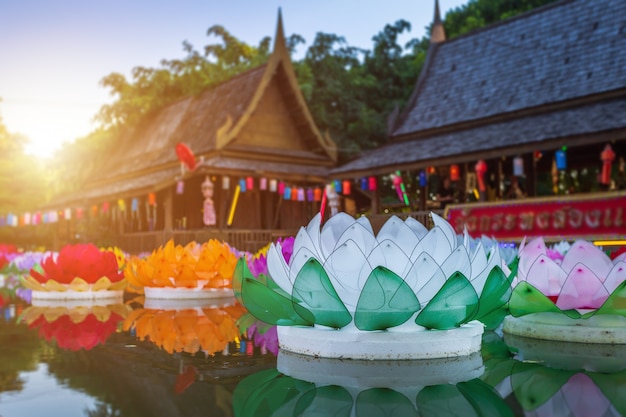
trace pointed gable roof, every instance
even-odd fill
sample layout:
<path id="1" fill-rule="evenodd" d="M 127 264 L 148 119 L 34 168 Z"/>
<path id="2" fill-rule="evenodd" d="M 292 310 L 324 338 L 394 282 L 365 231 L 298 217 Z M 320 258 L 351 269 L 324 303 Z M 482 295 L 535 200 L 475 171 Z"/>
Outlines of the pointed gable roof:
<path id="1" fill-rule="evenodd" d="M 390 172 L 396 169 L 420 169 L 431 165 L 468 162 L 483 158 L 499 157 L 537 150 L 549 150 L 564 145 L 572 146 L 626 138 L 626 120 L 623 116 L 626 106 L 626 2 L 622 0 L 562 0 L 444 42 L 431 44 L 426 61 L 409 102 L 390 130 L 388 144 L 334 170 L 333 176 L 355 176 Z"/>
<path id="2" fill-rule="evenodd" d="M 336 145 L 328 135 L 322 136 L 315 124 L 298 85 L 285 42 L 282 18 L 279 10 L 274 49 L 267 63 L 238 75 L 195 96 L 186 98 L 171 104 L 147 117 L 136 127 L 121 137 L 119 148 L 109 156 L 98 177 L 91 180 L 80 195 L 69 196 L 67 200 L 90 199 L 129 195 L 139 192 L 158 190 L 172 184 L 181 169 L 174 149 L 177 143 L 185 143 L 194 153 L 197 158 L 204 157 L 203 171 L 237 175 L 272 175 L 303 180 L 320 181 L 326 178 L 337 157 Z M 282 135 L 280 141 L 267 141 L 273 134 L 255 135 L 260 123 L 266 123 L 273 120 L 282 126 L 266 126 Z M 268 110 L 263 108 L 270 95 L 273 100 L 272 104 L 280 107 L 281 113 L 279 118 L 261 120 L 257 116 Z M 257 121 L 253 127 L 251 121 Z"/>

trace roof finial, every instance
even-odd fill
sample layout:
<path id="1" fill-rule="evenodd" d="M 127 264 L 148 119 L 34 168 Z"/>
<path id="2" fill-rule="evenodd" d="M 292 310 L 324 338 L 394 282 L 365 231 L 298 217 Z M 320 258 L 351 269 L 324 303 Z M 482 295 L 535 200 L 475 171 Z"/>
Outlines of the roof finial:
<path id="1" fill-rule="evenodd" d="M 435 8 L 433 21 L 431 29 L 431 34 L 430 43 L 436 43 L 445 42 L 446 38 L 444 27 L 441 18 L 440 14 L 439 1 L 435 0 Z"/>
<path id="2" fill-rule="evenodd" d="M 284 47 L 285 47 L 285 38 L 283 25 L 282 14 L 281 8 L 279 6 L 278 13 L 277 26 L 275 34 L 274 45 L 274 52 L 279 46 Z"/>

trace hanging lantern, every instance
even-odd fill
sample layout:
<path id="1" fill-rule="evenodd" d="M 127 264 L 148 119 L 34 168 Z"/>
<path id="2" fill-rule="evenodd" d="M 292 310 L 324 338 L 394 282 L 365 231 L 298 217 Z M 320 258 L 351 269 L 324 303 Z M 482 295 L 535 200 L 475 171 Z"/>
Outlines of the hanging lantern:
<path id="1" fill-rule="evenodd" d="M 121 212 L 125 212 L 126 209 L 125 200 L 121 199 L 118 199 L 118 207 Z"/>
<path id="2" fill-rule="evenodd" d="M 72 214 L 71 208 L 66 208 L 64 212 L 64 217 L 65 219 L 70 220 L 71 218 L 71 212 Z"/>
<path id="3" fill-rule="evenodd" d="M 334 180 L 333 185 L 334 183 L 335 192 L 340 193 L 342 192 L 342 184 L 340 180 Z"/>
<path id="4" fill-rule="evenodd" d="M 601 159 L 603 163 L 600 181 L 601 184 L 606 185 L 610 185 L 611 179 L 612 162 L 615 158 L 615 154 L 610 144 L 607 144 L 601 154 Z"/>
<path id="5" fill-rule="evenodd" d="M 304 188 L 298 188 L 297 197 L 297 201 L 305 201 L 305 192 Z"/>
<path id="6" fill-rule="evenodd" d="M 31 214 L 27 212 L 28 213 L 24 213 L 23 217 L 23 221 L 24 225 L 30 225 L 31 223 L 31 218 L 32 220 Z"/>
<path id="7" fill-rule="evenodd" d="M 277 180 L 275 179 L 271 179 L 269 182 L 269 191 L 272 192 L 277 192 Z"/>
<path id="8" fill-rule="evenodd" d="M 156 194 L 153 192 L 152 192 L 148 194 L 148 204 L 152 206 L 155 206 L 156 204 Z"/>
<path id="9" fill-rule="evenodd" d="M 246 192 L 246 180 L 242 178 L 239 180 L 240 192 Z"/>
<path id="10" fill-rule="evenodd" d="M 263 177 L 264 178 L 260 178 L 259 182 L 259 186 L 260 190 L 267 190 L 267 178 Z"/>
<path id="11" fill-rule="evenodd" d="M 377 180 L 376 176 L 370 176 L 368 179 L 368 187 L 370 191 L 376 191 L 377 189 Z"/>
<path id="12" fill-rule="evenodd" d="M 131 211 L 133 212 L 137 212 L 138 210 L 139 205 L 139 201 L 137 198 L 133 198 L 131 201 Z"/>
<path id="13" fill-rule="evenodd" d="M 292 191 L 291 187 L 285 187 L 283 183 L 280 183 L 282 184 L 283 184 L 283 192 L 282 194 L 285 200 L 290 200 L 291 198 Z M 280 184 L 279 185 L 279 194 L 280 192 Z"/>
<path id="14" fill-rule="evenodd" d="M 349 180 L 344 180 L 342 183 L 342 193 L 345 195 L 350 195 L 351 193 L 351 181 Z"/>
<path id="15" fill-rule="evenodd" d="M 184 192 L 184 183 L 181 179 L 181 181 L 178 181 L 176 187 L 176 194 L 183 194 Z"/>
<path id="16" fill-rule="evenodd" d="M 224 190 L 228 190 L 230 187 L 230 178 L 227 176 L 223 176 L 222 179 L 222 189 Z"/>
<path id="17" fill-rule="evenodd" d="M 321 201 L 322 197 L 322 190 L 320 187 L 316 187 L 313 192 L 313 201 L 317 202 Z"/>
<path id="18" fill-rule="evenodd" d="M 284 182 L 283 183 L 282 181 L 278 183 L 278 189 L 277 187 L 278 192 L 280 195 L 284 195 L 286 188 Z"/>
<path id="19" fill-rule="evenodd" d="M 423 170 L 419 172 L 419 183 L 420 187 L 425 187 L 427 184 L 427 175 L 425 171 Z"/>
<path id="20" fill-rule="evenodd" d="M 306 195 L 306 200 L 310 202 L 314 201 L 314 190 L 311 188 L 307 188 Z"/>
<path id="21" fill-rule="evenodd" d="M 567 167 L 567 163 L 565 149 L 560 149 L 555 152 L 556 166 L 558 170 L 565 170 Z"/>
<path id="22" fill-rule="evenodd" d="M 246 179 L 246 189 L 249 190 L 253 190 L 254 186 L 254 177 L 250 176 L 249 175 Z"/>
<path id="23" fill-rule="evenodd" d="M 76 218 L 78 219 L 82 219 L 83 217 L 83 209 L 82 207 L 78 207 L 77 209 L 76 207 Z"/>
<path id="24" fill-rule="evenodd" d="M 476 163 L 475 167 L 476 175 L 477 175 L 478 187 L 480 192 L 485 192 L 486 188 L 485 184 L 484 177 L 487 171 L 487 165 L 485 161 L 484 160 L 480 160 Z"/>
<path id="25" fill-rule="evenodd" d="M 535 162 L 539 161 L 543 156 L 543 153 L 540 151 L 535 151 L 533 155 L 534 157 Z"/>
<path id="26" fill-rule="evenodd" d="M 450 180 L 453 181 L 459 181 L 460 177 L 460 169 L 458 165 L 456 164 L 454 164 L 450 166 Z"/>
<path id="27" fill-rule="evenodd" d="M 520 156 L 518 156 L 513 159 L 513 175 L 519 177 L 521 177 L 525 175 L 524 168 L 524 159 Z"/>
<path id="28" fill-rule="evenodd" d="M 360 184 L 361 190 L 366 191 L 368 191 L 368 180 L 366 177 L 362 177 L 360 181 Z"/>
<path id="29" fill-rule="evenodd" d="M 92 205 L 91 209 L 91 213 L 92 217 L 96 217 L 98 213 L 98 206 L 96 205 Z"/>
<path id="30" fill-rule="evenodd" d="M 298 200 L 298 196 L 299 192 L 298 188 L 294 186 L 295 187 L 291 187 L 291 199 L 292 201 L 296 201 Z"/>

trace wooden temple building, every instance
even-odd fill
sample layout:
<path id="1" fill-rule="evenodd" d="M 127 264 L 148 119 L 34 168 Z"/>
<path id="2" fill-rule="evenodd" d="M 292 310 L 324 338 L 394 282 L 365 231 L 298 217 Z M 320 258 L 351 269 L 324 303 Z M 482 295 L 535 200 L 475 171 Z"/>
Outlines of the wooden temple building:
<path id="1" fill-rule="evenodd" d="M 124 134 L 119 147 L 107 157 L 97 176 L 88 180 L 80 191 L 54 201 L 54 206 L 81 208 L 64 216 L 62 210 L 55 226 L 62 240 L 71 240 L 74 236 L 93 241 L 104 233 L 106 242 L 132 252 L 152 250 L 172 238 L 178 244 L 215 238 L 226 241 L 241 250 L 255 250 L 281 235 L 292 235 L 319 210 L 321 191 L 337 158 L 336 144 L 327 136 L 319 132 L 300 91 L 285 42 L 282 19 L 279 13 L 273 51 L 267 63 L 210 88 L 198 95 L 175 102 L 143 120 L 139 126 Z M 176 146 L 182 147 L 197 165 L 195 169 L 182 165 Z M 208 186 L 213 192 L 207 207 L 204 192 Z M 205 217 L 205 208 L 215 211 Z"/>
<path id="2" fill-rule="evenodd" d="M 333 170 L 330 176 L 340 180 L 376 175 L 383 177 L 399 172 L 408 190 L 410 201 L 404 211 L 417 211 L 437 208 L 435 197 L 444 177 L 451 178 L 458 203 L 480 200 L 493 201 L 507 199 L 507 191 L 513 182 L 519 182 L 527 196 L 543 196 L 623 189 L 626 147 L 626 4 L 623 0 L 561 0 L 452 39 L 446 39 L 437 3 L 431 34 L 431 42 L 425 63 L 406 108 L 389 116 L 387 144 Z M 387 180 L 387 200 L 382 192 L 370 193 L 372 214 L 380 213 L 402 204 L 396 197 L 391 181 Z M 607 154 L 601 155 L 607 144 L 613 148 L 611 181 L 603 183 L 600 178 Z M 478 192 L 477 173 L 484 184 L 484 192 Z"/>

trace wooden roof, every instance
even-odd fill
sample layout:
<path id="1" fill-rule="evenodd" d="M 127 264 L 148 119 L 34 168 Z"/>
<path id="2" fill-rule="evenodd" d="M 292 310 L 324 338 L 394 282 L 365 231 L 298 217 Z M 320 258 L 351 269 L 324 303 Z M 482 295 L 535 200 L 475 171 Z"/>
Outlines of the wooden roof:
<path id="1" fill-rule="evenodd" d="M 611 112 L 623 112 L 626 93 L 626 2 L 622 0 L 563 0 L 456 38 L 431 44 L 426 62 L 407 107 L 392 125 L 389 144 L 333 171 L 333 176 L 369 172 L 384 172 L 402 165 L 417 167 L 454 161 L 461 162 L 494 155 L 512 155 L 524 150 L 554 149 L 565 137 L 571 145 L 573 140 L 590 143 L 606 138 L 603 134 L 612 131 L 614 138 L 626 139 L 626 119 Z M 577 134 L 586 136 L 576 139 Z"/>
<path id="2" fill-rule="evenodd" d="M 279 12 L 274 49 L 268 62 L 209 89 L 196 96 L 186 98 L 167 106 L 144 120 L 135 128 L 120 138 L 121 145 L 109 156 L 97 177 L 90 180 L 81 194 L 69 196 L 60 200 L 64 202 L 122 197 L 126 194 L 157 190 L 173 184 L 181 168 L 175 152 L 175 144 L 182 142 L 193 151 L 197 159 L 205 158 L 200 172 L 229 175 L 273 175 L 292 180 L 320 181 L 327 177 L 329 169 L 334 166 L 337 158 L 336 144 L 327 136 L 321 135 L 314 122 L 299 88 L 285 43 L 282 18 Z"/>

